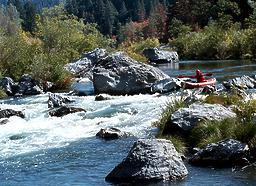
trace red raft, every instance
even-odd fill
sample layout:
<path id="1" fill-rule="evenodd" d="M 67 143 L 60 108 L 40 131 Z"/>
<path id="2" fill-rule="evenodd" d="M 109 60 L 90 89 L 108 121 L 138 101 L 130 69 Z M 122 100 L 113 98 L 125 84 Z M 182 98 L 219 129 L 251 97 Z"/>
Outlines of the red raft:
<path id="1" fill-rule="evenodd" d="M 216 83 L 216 79 L 214 78 L 209 78 L 211 79 L 207 79 L 203 82 L 199 82 L 185 81 L 183 83 L 183 87 L 189 89 L 197 88 L 205 86 L 210 85 L 214 86 Z"/>

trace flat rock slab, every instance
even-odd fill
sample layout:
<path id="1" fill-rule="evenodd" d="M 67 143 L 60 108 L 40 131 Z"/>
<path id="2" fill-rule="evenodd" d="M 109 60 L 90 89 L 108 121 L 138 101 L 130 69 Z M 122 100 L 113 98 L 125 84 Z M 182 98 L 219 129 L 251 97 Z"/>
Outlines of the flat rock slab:
<path id="1" fill-rule="evenodd" d="M 163 133 L 165 134 L 169 134 L 177 132 L 186 133 L 190 132 L 199 122 L 209 120 L 215 120 L 219 121 L 228 118 L 232 118 L 237 117 L 235 113 L 229 109 L 219 104 L 205 104 L 195 103 L 191 105 L 190 104 L 189 108 L 182 108 L 173 113 L 167 124 L 165 126 Z"/>
<path id="2" fill-rule="evenodd" d="M 248 157 L 249 150 L 248 145 L 242 143 L 236 140 L 232 139 L 226 139 L 228 140 L 224 140 L 217 143 L 207 144 L 206 148 L 202 149 L 190 158 L 189 162 L 192 164 L 202 166 L 226 167 L 236 166 L 234 165 L 243 166 L 249 163 L 248 162 L 246 158 Z"/>
<path id="3" fill-rule="evenodd" d="M 179 154 L 171 142 L 167 140 L 146 139 L 142 139 L 135 142 L 127 157 L 106 176 L 106 181 L 118 183 L 124 183 L 153 182 L 167 180 L 177 180 L 185 178 L 187 176 L 188 172 Z"/>

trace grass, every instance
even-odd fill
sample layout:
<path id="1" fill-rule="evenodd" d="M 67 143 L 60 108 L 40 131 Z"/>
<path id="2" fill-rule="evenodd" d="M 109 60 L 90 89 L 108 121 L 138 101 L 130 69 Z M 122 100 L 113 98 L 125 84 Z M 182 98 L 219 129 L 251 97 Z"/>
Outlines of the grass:
<path id="1" fill-rule="evenodd" d="M 183 108 L 188 106 L 188 105 L 184 100 L 183 98 L 178 98 L 171 100 L 166 103 L 165 108 L 163 108 L 163 110 L 158 121 L 154 122 L 153 125 L 154 126 L 159 128 L 159 133 L 158 131 L 157 137 L 162 137 L 162 133 L 164 129 L 166 124 L 168 124 L 168 123 L 170 119 L 172 114 L 180 108 Z"/>
<path id="2" fill-rule="evenodd" d="M 8 97 L 8 96 L 2 88 L 0 88 L 0 99 L 3 99 Z"/>
<path id="3" fill-rule="evenodd" d="M 164 139 L 170 140 L 173 144 L 175 148 L 177 151 L 178 152 L 182 154 L 185 154 L 187 151 L 186 144 L 184 140 L 185 139 L 180 138 L 182 137 L 176 136 L 165 136 Z"/>
<path id="4" fill-rule="evenodd" d="M 241 96 L 235 93 L 230 94 L 230 95 L 223 93 L 219 95 L 210 95 L 206 97 L 204 101 L 205 103 L 214 104 L 220 104 L 224 106 L 227 106 L 239 104 L 241 102 L 242 98 Z"/>

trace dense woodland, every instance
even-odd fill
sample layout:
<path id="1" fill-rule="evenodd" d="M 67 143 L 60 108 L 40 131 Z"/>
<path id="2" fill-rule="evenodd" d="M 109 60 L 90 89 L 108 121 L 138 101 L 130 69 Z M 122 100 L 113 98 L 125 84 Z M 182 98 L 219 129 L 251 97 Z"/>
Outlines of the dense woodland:
<path id="1" fill-rule="evenodd" d="M 169 0 L 67 0 L 63 4 L 56 0 L 52 1 L 35 0 L 31 1 L 21 0 L 1 0 L 2 6 L 0 10 L 0 70 L 2 74 L 17 78 L 24 73 L 29 73 L 40 79 L 53 81 L 61 87 L 68 81 L 68 75 L 62 70 L 63 65 L 76 59 L 83 53 L 97 47 L 104 47 L 110 50 L 123 50 L 136 59 L 142 61 L 146 61 L 142 54 L 142 50 L 147 47 L 154 47 L 163 43 L 170 45 L 173 50 L 177 50 L 182 59 L 238 59 L 245 58 L 256 59 L 256 3 L 252 0 Z"/>

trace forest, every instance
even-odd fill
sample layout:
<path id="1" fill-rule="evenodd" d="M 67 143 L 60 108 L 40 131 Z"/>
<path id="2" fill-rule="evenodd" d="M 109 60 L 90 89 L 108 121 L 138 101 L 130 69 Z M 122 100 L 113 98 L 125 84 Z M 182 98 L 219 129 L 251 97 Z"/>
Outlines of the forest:
<path id="1" fill-rule="evenodd" d="M 146 62 L 142 52 L 144 48 L 158 46 L 162 44 L 168 45 L 179 53 L 181 59 L 256 59 L 256 2 L 252 0 L 169 0 L 66 0 L 65 3 L 57 1 L 45 1 L 35 0 L 31 1 L 21 0 L 8 0 L 0 2 L 3 4 L 0 9 L 0 71 L 2 76 L 9 76 L 16 79 L 25 73 L 30 73 L 36 78 L 54 82 L 60 87 L 65 85 L 69 77 L 63 69 L 63 65 L 76 59 L 83 53 L 97 47 L 104 47 L 111 51 L 116 50 L 123 50 L 135 59 Z"/>

